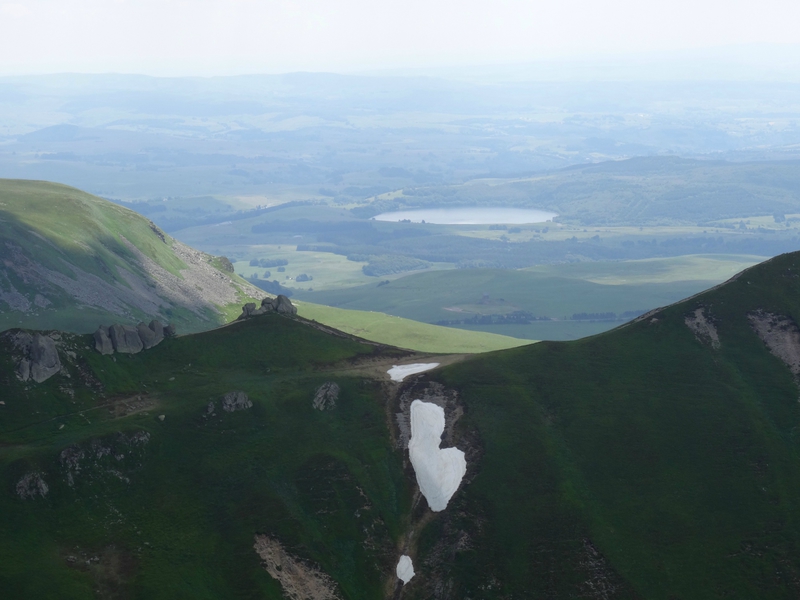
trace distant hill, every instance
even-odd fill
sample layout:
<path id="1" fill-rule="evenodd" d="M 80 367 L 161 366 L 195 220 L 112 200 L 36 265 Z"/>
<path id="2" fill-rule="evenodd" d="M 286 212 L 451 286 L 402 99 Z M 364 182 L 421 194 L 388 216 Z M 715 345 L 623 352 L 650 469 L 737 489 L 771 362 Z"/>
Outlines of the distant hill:
<path id="1" fill-rule="evenodd" d="M 360 216 L 372 216 L 381 212 L 419 207 L 480 206 L 526 207 L 552 210 L 558 213 L 560 221 L 591 225 L 624 225 L 693 224 L 762 215 L 800 213 L 800 162 L 795 160 L 745 163 L 688 159 L 666 156 L 653 156 L 575 166 L 527 178 L 511 179 L 478 179 L 459 185 L 422 186 L 404 188 L 401 195 L 393 194 L 378 198 L 372 204 L 354 209 Z"/>
<path id="2" fill-rule="evenodd" d="M 197 331 L 225 322 L 238 313 L 246 298 L 264 296 L 261 292 L 234 274 L 228 260 L 197 251 L 173 239 L 147 219 L 132 211 L 68 186 L 45 182 L 0 179 L 0 329 L 18 326 L 62 329 L 72 331 L 89 331 L 102 322 L 158 319 L 175 323 L 180 331 Z"/>
<path id="3" fill-rule="evenodd" d="M 398 599 L 609 598 L 796 598 L 800 593 L 800 405 L 797 400 L 800 378 L 800 252 L 753 266 L 726 283 L 606 333 L 574 342 L 548 342 L 476 356 L 424 355 L 360 340 L 305 319 L 272 313 L 193 335 L 171 338 L 135 355 L 100 355 L 89 336 L 13 330 L 0 334 L 0 533 L 0 582 L 7 598 L 57 597 Z M 441 456 L 462 456 L 467 470 L 442 510 L 433 512 L 422 494 L 408 444 L 423 421 L 414 418 L 415 401 L 428 402 L 428 415 L 442 411 Z M 441 367 L 396 383 L 387 373 L 393 366 L 437 362 Z M 26 355 L 50 375 L 42 382 L 20 381 L 14 373 Z M 395 570 L 403 555 L 413 561 L 414 576 L 404 587 Z"/>

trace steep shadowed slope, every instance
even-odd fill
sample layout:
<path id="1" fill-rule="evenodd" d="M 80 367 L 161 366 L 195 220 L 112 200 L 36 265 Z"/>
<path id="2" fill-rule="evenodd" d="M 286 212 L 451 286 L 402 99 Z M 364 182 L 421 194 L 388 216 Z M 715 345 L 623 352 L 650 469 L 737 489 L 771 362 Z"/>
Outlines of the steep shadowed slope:
<path id="1" fill-rule="evenodd" d="M 261 296 L 260 292 L 233 274 L 230 262 L 192 249 L 171 238 L 141 215 L 102 199 L 63 185 L 45 182 L 0 179 L 0 328 L 17 326 L 48 327 L 78 331 L 89 331 L 101 321 L 157 318 L 174 322 L 184 331 L 208 328 L 228 320 L 231 312 L 237 311 L 246 297 Z"/>

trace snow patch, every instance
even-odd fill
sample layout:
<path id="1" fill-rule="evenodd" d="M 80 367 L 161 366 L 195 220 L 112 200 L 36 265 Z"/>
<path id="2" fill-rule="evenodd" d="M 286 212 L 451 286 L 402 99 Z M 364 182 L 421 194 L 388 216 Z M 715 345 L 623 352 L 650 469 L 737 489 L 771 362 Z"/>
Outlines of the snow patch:
<path id="1" fill-rule="evenodd" d="M 402 555 L 400 558 L 396 568 L 397 577 L 402 580 L 404 585 L 408 583 L 413 578 L 415 574 L 412 561 L 410 557 L 406 555 Z"/>
<path id="2" fill-rule="evenodd" d="M 407 376 L 423 372 L 438 367 L 440 363 L 413 363 L 415 364 L 399 365 L 393 365 L 393 367 L 387 371 L 392 381 L 401 382 Z"/>
<path id="3" fill-rule="evenodd" d="M 435 404 L 415 399 L 411 406 L 411 436 L 408 446 L 410 459 L 415 471 L 418 484 L 432 511 L 437 512 L 444 510 L 452 496 L 457 490 L 466 472 L 466 462 L 464 452 L 454 447 L 444 449 L 440 448 L 441 436 L 445 428 L 445 414 L 443 408 Z"/>

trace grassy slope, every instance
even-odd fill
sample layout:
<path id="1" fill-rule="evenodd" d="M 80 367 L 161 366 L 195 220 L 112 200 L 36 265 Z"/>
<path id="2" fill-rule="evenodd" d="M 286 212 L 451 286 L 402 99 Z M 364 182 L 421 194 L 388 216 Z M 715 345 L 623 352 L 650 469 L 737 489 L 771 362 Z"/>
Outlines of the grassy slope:
<path id="1" fill-rule="evenodd" d="M 282 597 L 278 586 L 261 567 L 252 547 L 254 533 L 276 534 L 291 552 L 318 564 L 336 579 L 347 598 L 379 598 L 382 574 L 396 558 L 394 547 L 410 504 L 410 489 L 402 471 L 401 457 L 390 445 L 379 385 L 325 372 L 330 365 L 361 356 L 398 357 L 402 354 L 335 337 L 275 314 L 198 335 L 168 340 L 153 350 L 134 356 L 103 357 L 84 348 L 85 337 L 70 345 L 104 382 L 106 400 L 91 395 L 73 368 L 74 400 L 53 379 L 40 386 L 26 387 L 12 379 L 7 355 L 0 356 L 5 398 L 0 466 L 6 487 L 0 498 L 0 582 L 6 597 L 89 598 L 101 587 L 104 596 L 154 598 Z M 72 488 L 66 485 L 58 453 L 75 442 L 92 456 L 90 439 L 112 445 L 119 432 L 148 431 L 152 439 L 139 453 L 126 449 L 129 459 L 98 458 L 85 463 Z M 96 404 L 158 389 L 156 406 L 134 415 L 113 420 L 106 408 L 90 409 Z M 44 472 L 51 491 L 47 499 L 22 503 L 13 493 L 16 480 L 31 469 Z M 343 388 L 335 410 L 320 413 L 311 407 L 315 388 L 330 378 Z M 246 391 L 255 405 L 248 411 L 229 414 L 220 410 L 219 396 L 236 388 Z M 65 557 L 83 552 L 102 557 L 102 568 L 69 567 Z M 217 401 L 217 417 L 203 418 L 208 401 Z M 131 480 L 126 485 L 110 469 Z"/>
<path id="2" fill-rule="evenodd" d="M 123 237 L 166 270 L 176 275 L 186 266 L 172 251 L 169 243 L 164 243 L 146 218 L 132 211 L 68 186 L 47 182 L 16 180 L 0 180 L 0 238 L 23 249 L 27 256 L 34 261 L 73 278 L 71 264 L 111 284 L 124 280 L 118 271 L 136 264 L 135 257 L 122 241 Z M 23 326 L 43 328 L 50 327 L 75 331 L 86 331 L 95 328 L 98 322 L 114 319 L 101 310 L 76 307 L 74 299 L 66 294 L 47 294 L 54 306 L 28 315 L 19 312 L 4 310 L 0 315 L 0 328 Z M 186 311 L 176 310 L 174 320 L 185 330 L 195 330 L 201 327 L 197 317 Z M 12 274 L 11 282 L 20 292 L 32 295 L 37 291 L 28 288 L 27 282 Z M 204 326 L 222 322 L 219 315 L 207 314 Z M 0 248 L 0 253 L 7 252 L 6 248 Z M 143 319 L 147 315 L 135 315 Z"/>
<path id="3" fill-rule="evenodd" d="M 746 313 L 759 308 L 800 320 L 800 253 L 776 258 L 743 274 L 735 281 L 612 332 L 571 343 L 550 342 L 481 355 L 428 375 L 457 390 L 466 410 L 457 431 L 474 432 L 481 448 L 472 481 L 455 495 L 448 509 L 424 527 L 414 556 L 420 578 L 405 591 L 405 598 L 421 597 L 428 564 L 438 564 L 452 597 L 794 598 L 800 590 L 800 462 L 795 431 L 800 423 L 797 388 L 787 368 L 768 352 L 747 324 Z M 103 357 L 89 350 L 85 336 L 67 342 L 81 364 L 93 371 L 105 386 L 104 397 L 93 396 L 75 365 L 68 380 L 58 376 L 39 386 L 23 386 L 12 377 L 10 356 L 0 352 L 0 384 L 7 393 L 0 428 L 0 474 L 7 490 L 0 497 L 0 583 L 10 597 L 91 598 L 95 589 L 146 598 L 281 597 L 278 587 L 261 568 L 252 548 L 253 533 L 275 534 L 296 554 L 318 564 L 336 579 L 345 598 L 383 598 L 381 573 L 390 572 L 408 527 L 413 487 L 390 440 L 382 386 L 349 370 L 355 356 L 398 361 L 402 353 L 335 337 L 277 315 L 269 315 L 202 334 L 169 340 L 153 350 L 134 356 Z M 118 432 L 143 431 L 153 436 L 144 450 L 117 461 L 111 456 L 85 462 L 73 488 L 67 486 L 60 452 L 73 443 L 91 454 L 92 440 L 112 445 Z M 684 323 L 684 316 L 702 304 L 718 326 L 722 346 L 718 351 L 698 341 Z M 246 390 L 255 404 L 250 411 L 203 419 L 208 402 L 233 389 Z M 14 496 L 15 482 L 27 472 L 41 471 L 52 489 L 47 498 L 23 502 Z M 157 404 L 138 414 L 114 419 L 102 402 L 151 392 Z M 315 387 L 331 378 L 343 386 L 341 400 L 334 411 L 316 412 L 310 406 Z M 67 566 L 67 555 L 101 555 L 103 568 Z M 124 484 L 112 469 L 131 480 Z"/>
<path id="4" fill-rule="evenodd" d="M 538 267 L 528 270 L 469 269 L 420 273 L 408 276 L 378 287 L 374 284 L 349 289 L 297 294 L 298 298 L 342 308 L 379 311 L 427 323 L 471 317 L 470 310 L 486 313 L 510 311 L 512 307 L 540 316 L 562 319 L 576 313 L 622 312 L 655 308 L 699 292 L 755 262 L 754 257 L 694 257 L 655 260 L 601 263 L 584 263 Z M 464 328 L 532 339 L 572 339 L 601 332 L 620 323 L 587 323 L 542 321 L 526 325 L 458 326 Z M 490 304 L 480 305 L 483 293 L 489 294 Z M 466 313 L 453 312 L 445 307 L 461 307 Z"/>
<path id="5" fill-rule="evenodd" d="M 381 343 L 423 352 L 444 353 L 479 353 L 515 347 L 532 342 L 530 341 L 491 333 L 436 326 L 377 312 L 339 309 L 322 305 L 303 302 L 297 302 L 298 314 L 306 318 L 317 321 L 359 337 Z"/>
<path id="6" fill-rule="evenodd" d="M 482 514 L 487 526 L 471 531 L 473 550 L 459 553 L 451 573 L 462 585 L 457 594 L 494 575 L 503 585 L 481 597 L 578 597 L 590 579 L 616 587 L 616 597 L 673 598 L 794 598 L 800 593 L 800 458 L 796 431 L 800 423 L 797 387 L 787 367 L 771 354 L 749 326 L 745 314 L 758 308 L 788 316 L 800 323 L 800 253 L 780 257 L 746 272 L 736 281 L 661 311 L 657 316 L 602 335 L 570 343 L 549 342 L 479 357 L 445 369 L 438 378 L 461 391 L 468 417 L 464 427 L 477 427 L 486 451 L 478 474 L 452 509 Z M 698 341 L 684 323 L 684 315 L 704 305 L 717 325 L 722 345 L 718 351 Z M 580 571 L 590 557 L 589 543 L 604 556 L 593 573 Z M 434 527 L 428 534 L 428 552 L 441 532 Z"/>

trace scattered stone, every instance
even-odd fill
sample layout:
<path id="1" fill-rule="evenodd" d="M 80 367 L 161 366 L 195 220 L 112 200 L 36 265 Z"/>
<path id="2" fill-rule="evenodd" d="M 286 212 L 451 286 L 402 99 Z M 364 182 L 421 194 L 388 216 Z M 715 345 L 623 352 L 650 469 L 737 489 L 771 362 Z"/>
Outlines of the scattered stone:
<path id="1" fill-rule="evenodd" d="M 213 401 L 212 401 L 208 403 L 207 408 L 207 414 L 212 416 L 215 412 L 215 405 Z"/>
<path id="2" fill-rule="evenodd" d="M 318 410 L 322 411 L 326 410 L 330 410 L 334 408 L 338 399 L 340 390 L 339 386 L 334 382 L 325 382 L 316 390 L 313 402 L 313 407 Z"/>
<path id="3" fill-rule="evenodd" d="M 223 410 L 227 412 L 234 412 L 238 410 L 245 410 L 251 408 L 253 405 L 244 391 L 233 391 L 227 393 L 223 396 L 222 405 Z"/>
<path id="4" fill-rule="evenodd" d="M 16 493 L 23 500 L 35 498 L 37 495 L 43 498 L 49 493 L 49 487 L 43 479 L 41 473 L 34 472 L 25 475 L 16 485 Z"/>

